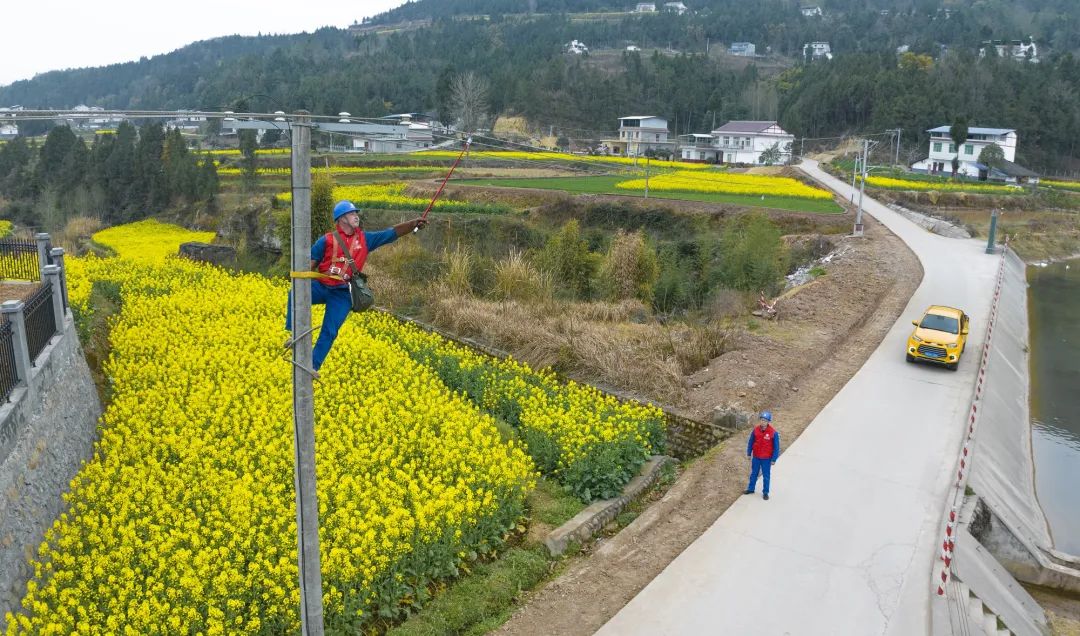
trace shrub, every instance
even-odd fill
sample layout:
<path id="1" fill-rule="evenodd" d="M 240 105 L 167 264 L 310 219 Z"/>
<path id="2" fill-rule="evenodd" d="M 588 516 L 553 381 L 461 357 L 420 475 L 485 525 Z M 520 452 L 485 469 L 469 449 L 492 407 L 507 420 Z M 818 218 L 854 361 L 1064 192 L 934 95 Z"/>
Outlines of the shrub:
<path id="1" fill-rule="evenodd" d="M 459 247 L 452 251 L 448 250 L 444 251 L 445 270 L 443 280 L 450 291 L 459 294 L 466 295 L 472 292 L 472 280 L 473 258 L 471 250 L 467 247 L 463 248 Z"/>
<path id="2" fill-rule="evenodd" d="M 523 301 L 536 301 L 549 300 L 552 295 L 552 279 L 550 274 L 533 266 L 521 251 L 512 250 L 507 257 L 496 263 L 494 271 L 494 282 L 492 293 L 495 297 L 502 300 L 511 299 Z"/>
<path id="3" fill-rule="evenodd" d="M 568 290 L 578 297 L 585 298 L 589 295 L 592 282 L 599 260 L 597 256 L 589 251 L 588 243 L 581 235 L 579 224 L 576 219 L 566 222 L 561 229 L 550 237 L 537 258 L 538 266 L 552 273 L 557 287 Z"/>
<path id="4" fill-rule="evenodd" d="M 726 287 L 743 290 L 771 289 L 787 270 L 788 248 L 781 238 L 780 229 L 763 214 L 754 212 L 743 215 L 729 222 L 721 238 L 721 262 L 723 281 Z"/>
<path id="5" fill-rule="evenodd" d="M 634 298 L 646 303 L 652 303 L 654 287 L 658 277 L 658 263 L 654 251 L 647 245 L 641 232 L 627 233 L 620 230 L 613 239 L 600 270 L 600 279 L 608 297 L 616 300 Z"/>

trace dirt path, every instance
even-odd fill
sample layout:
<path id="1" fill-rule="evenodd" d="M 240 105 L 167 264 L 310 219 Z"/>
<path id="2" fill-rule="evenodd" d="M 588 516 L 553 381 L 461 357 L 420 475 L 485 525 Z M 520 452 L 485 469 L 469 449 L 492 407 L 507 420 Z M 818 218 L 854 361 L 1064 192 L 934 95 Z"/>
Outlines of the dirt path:
<path id="1" fill-rule="evenodd" d="M 840 256 L 826 267 L 828 273 L 781 305 L 781 321 L 760 326 L 735 351 L 729 352 L 689 378 L 684 403 L 697 417 L 707 417 L 716 405 L 732 404 L 747 410 L 772 408 L 786 447 L 790 444 L 867 359 L 896 320 L 923 276 L 920 264 L 900 240 L 870 218 L 865 240 L 847 239 L 841 242 Z M 591 634 L 602 626 L 720 516 L 739 497 L 746 483 L 745 437 L 739 434 L 691 464 L 667 494 L 612 539 L 598 543 L 590 555 L 570 565 L 565 574 L 528 596 L 522 608 L 496 634 Z M 777 488 L 783 488 L 783 471 L 773 477 Z"/>

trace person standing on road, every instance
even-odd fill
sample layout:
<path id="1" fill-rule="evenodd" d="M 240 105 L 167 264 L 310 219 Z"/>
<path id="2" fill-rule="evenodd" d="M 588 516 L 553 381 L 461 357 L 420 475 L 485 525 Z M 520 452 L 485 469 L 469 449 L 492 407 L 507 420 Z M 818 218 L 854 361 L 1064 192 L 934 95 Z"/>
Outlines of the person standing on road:
<path id="1" fill-rule="evenodd" d="M 397 239 L 425 226 L 428 220 L 422 218 L 412 219 L 377 232 L 367 232 L 362 229 L 358 208 L 350 201 L 337 202 L 333 210 L 334 229 L 316 241 L 311 248 L 311 269 L 327 276 L 311 281 L 312 304 L 324 304 L 326 308 L 319 335 L 313 347 L 313 365 L 316 372 L 320 369 L 352 307 L 351 297 L 348 282 L 350 277 L 360 274 L 369 253 L 382 246 L 392 243 Z M 286 321 L 286 329 L 292 331 L 291 292 Z M 353 260 L 355 271 L 348 265 L 347 260 Z"/>
<path id="2" fill-rule="evenodd" d="M 747 445 L 747 455 L 751 460 L 752 467 L 749 482 L 744 494 L 751 494 L 755 493 L 756 483 L 760 472 L 763 478 L 763 500 L 769 500 L 771 465 L 775 464 L 780 452 L 780 434 L 771 426 L 772 416 L 771 411 L 764 411 L 760 414 L 759 425 L 752 428 Z"/>

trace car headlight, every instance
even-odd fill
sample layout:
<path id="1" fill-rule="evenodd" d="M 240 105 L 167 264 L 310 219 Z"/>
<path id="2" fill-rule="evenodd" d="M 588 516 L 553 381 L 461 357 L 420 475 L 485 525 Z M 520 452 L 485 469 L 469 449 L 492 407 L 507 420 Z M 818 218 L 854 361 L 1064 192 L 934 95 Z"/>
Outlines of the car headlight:
<path id="1" fill-rule="evenodd" d="M 948 349 L 953 349 L 957 348 L 958 344 L 956 343 L 950 343 L 946 345 Z"/>
<path id="2" fill-rule="evenodd" d="M 923 340 L 919 337 L 918 336 L 913 334 L 911 337 L 915 342 L 922 342 Z"/>

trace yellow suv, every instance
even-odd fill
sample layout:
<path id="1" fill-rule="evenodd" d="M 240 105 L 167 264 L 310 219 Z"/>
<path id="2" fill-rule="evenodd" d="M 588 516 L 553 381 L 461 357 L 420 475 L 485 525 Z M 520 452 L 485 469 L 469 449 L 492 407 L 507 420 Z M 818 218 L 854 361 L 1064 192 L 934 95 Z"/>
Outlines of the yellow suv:
<path id="1" fill-rule="evenodd" d="M 959 309 L 935 305 L 928 308 L 921 320 L 913 320 L 914 330 L 908 339 L 906 358 L 907 362 L 925 361 L 943 365 L 950 370 L 956 370 L 961 356 L 964 350 L 969 331 L 969 316 Z"/>

